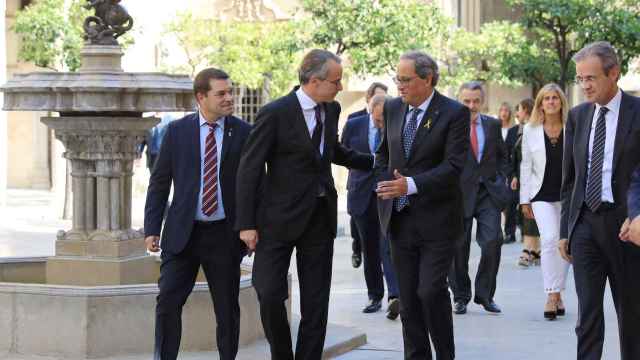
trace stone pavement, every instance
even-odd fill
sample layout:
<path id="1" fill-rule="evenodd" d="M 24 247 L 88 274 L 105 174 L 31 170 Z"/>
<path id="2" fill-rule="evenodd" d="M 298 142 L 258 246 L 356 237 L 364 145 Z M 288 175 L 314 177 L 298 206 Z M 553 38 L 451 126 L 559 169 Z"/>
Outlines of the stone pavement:
<path id="1" fill-rule="evenodd" d="M 467 315 L 454 316 L 457 359 L 510 360 L 562 360 L 575 359 L 575 349 L 576 339 L 574 333 L 577 303 L 571 272 L 565 299 L 568 315 L 553 322 L 546 321 L 541 317 L 545 296 L 542 291 L 542 278 L 539 267 L 522 270 L 515 265 L 522 246 L 518 243 L 504 246 L 495 301 L 504 309 L 502 315 L 490 315 L 477 305 L 470 305 Z M 335 242 L 333 277 L 329 316 L 330 323 L 360 330 L 366 333 L 368 344 L 337 358 L 347 360 L 402 359 L 402 338 L 400 321 L 386 320 L 384 310 L 374 314 L 363 314 L 361 310 L 367 299 L 362 268 L 353 269 L 350 262 L 351 248 L 351 238 L 342 235 Z M 68 221 L 58 220 L 61 208 L 50 193 L 41 191 L 8 190 L 8 206 L 0 210 L 0 257 L 48 256 L 53 254 L 55 234 L 59 229 L 71 227 Z M 611 298 L 608 292 L 605 302 L 606 330 L 605 348 L 603 359 L 612 360 L 619 359 L 617 324 Z M 133 227 L 141 227 L 144 198 L 136 197 L 133 204 Z M 293 276 L 293 312 L 299 314 L 299 293 L 294 260 L 291 269 Z M 250 349 L 241 349 L 238 359 L 256 359 L 269 358 L 267 354 Z M 479 248 L 473 244 L 470 268 L 475 271 L 479 258 Z M 185 354 L 184 359 L 198 360 L 211 358 L 212 354 Z M 347 214 L 341 213 L 340 224 L 344 227 L 348 222 Z"/>

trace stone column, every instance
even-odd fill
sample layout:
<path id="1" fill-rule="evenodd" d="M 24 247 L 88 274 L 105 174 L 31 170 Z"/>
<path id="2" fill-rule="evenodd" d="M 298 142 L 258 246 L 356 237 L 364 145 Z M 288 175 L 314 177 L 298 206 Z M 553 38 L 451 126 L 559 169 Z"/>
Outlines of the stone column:
<path id="1" fill-rule="evenodd" d="M 0 110 L 0 206 L 4 206 L 6 202 L 7 175 L 8 171 L 7 156 L 7 145 L 8 141 L 7 124 L 7 119 L 6 112 Z M 5 21 L 6 5 L 6 0 L 0 0 L 0 49 L 6 49 L 6 25 Z M 0 83 L 6 83 L 6 75 L 7 65 L 6 52 L 2 52 L 0 55 Z M 0 108 L 2 108 L 4 96 L 0 96 Z"/>
<path id="2" fill-rule="evenodd" d="M 47 282 L 54 283 L 93 285 L 127 283 L 135 283 L 150 275 L 145 273 L 154 269 L 143 265 L 150 260 L 146 255 L 142 230 L 131 229 L 131 180 L 137 145 L 143 141 L 147 130 L 158 122 L 158 118 L 85 116 L 69 117 L 43 117 L 43 122 L 55 131 L 56 137 L 65 145 L 66 151 L 63 156 L 72 163 L 72 176 L 73 206 L 72 229 L 65 231 L 59 231 L 56 243 L 56 256 L 47 261 Z"/>

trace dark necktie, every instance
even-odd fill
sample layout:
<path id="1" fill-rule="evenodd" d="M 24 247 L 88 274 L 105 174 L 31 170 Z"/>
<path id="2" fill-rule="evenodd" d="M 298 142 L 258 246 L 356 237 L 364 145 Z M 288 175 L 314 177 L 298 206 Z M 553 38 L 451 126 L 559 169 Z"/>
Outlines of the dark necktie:
<path id="1" fill-rule="evenodd" d="M 206 216 L 210 216 L 218 209 L 218 202 L 217 191 L 218 187 L 217 164 L 218 159 L 217 152 L 217 146 L 215 136 L 215 131 L 217 124 L 208 123 L 209 131 L 205 141 L 205 152 L 204 161 L 202 207 L 203 212 Z"/>
<path id="2" fill-rule="evenodd" d="M 380 128 L 376 128 L 375 133 L 374 142 L 373 146 L 372 153 L 376 153 L 375 152 L 379 146 L 381 141 L 381 130 Z"/>
<path id="3" fill-rule="evenodd" d="M 477 132 L 477 127 L 478 119 L 476 118 L 476 119 L 471 121 L 471 132 L 470 137 L 471 147 L 476 161 L 479 161 L 478 155 L 479 151 L 479 146 Z"/>
<path id="4" fill-rule="evenodd" d="M 591 160 L 588 178 L 586 196 L 585 202 L 592 211 L 596 211 L 602 202 L 602 173 L 604 158 L 606 131 L 606 125 L 605 116 L 609 109 L 605 107 L 601 107 L 598 115 L 592 147 Z"/>
<path id="5" fill-rule="evenodd" d="M 321 105 L 318 104 L 314 109 L 315 111 L 315 117 L 316 125 L 313 131 L 312 136 L 312 142 L 316 150 L 320 151 L 320 147 L 322 135 L 323 127 L 322 119 L 321 114 Z"/>
<path id="6" fill-rule="evenodd" d="M 407 160 L 409 157 L 410 151 L 414 140 L 417 128 L 417 122 L 418 116 L 422 110 L 418 108 L 414 108 L 412 111 L 412 115 L 409 121 L 405 125 L 403 132 L 403 138 L 402 138 L 405 157 Z M 404 207 L 408 205 L 408 196 L 404 195 L 394 199 L 394 206 L 397 211 L 401 211 Z"/>

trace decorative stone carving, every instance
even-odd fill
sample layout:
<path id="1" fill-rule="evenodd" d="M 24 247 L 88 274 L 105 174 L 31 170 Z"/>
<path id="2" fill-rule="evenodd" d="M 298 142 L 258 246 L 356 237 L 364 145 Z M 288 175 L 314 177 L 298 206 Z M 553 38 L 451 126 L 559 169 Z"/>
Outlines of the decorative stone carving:
<path id="1" fill-rule="evenodd" d="M 87 0 L 89 4 L 85 5 L 85 9 L 95 9 L 95 16 L 90 16 L 85 19 L 84 23 L 85 37 L 91 44 L 102 45 L 118 45 L 117 38 L 131 29 L 133 25 L 133 20 L 124 7 L 119 4 L 121 0 Z"/>
<path id="2" fill-rule="evenodd" d="M 223 20 L 246 21 L 261 21 L 285 19 L 289 17 L 275 4 L 273 0 L 232 0 L 228 6 L 222 9 L 219 16 Z"/>

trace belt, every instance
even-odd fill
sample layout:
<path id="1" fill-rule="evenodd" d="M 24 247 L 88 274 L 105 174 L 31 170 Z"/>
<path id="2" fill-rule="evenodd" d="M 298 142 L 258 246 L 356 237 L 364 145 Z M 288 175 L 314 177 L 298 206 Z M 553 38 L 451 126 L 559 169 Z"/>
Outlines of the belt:
<path id="1" fill-rule="evenodd" d="M 222 220 L 208 221 L 195 220 L 193 225 L 198 226 L 207 227 L 221 225 L 225 223 L 226 223 L 226 219 L 220 219 Z"/>
<path id="2" fill-rule="evenodd" d="M 615 203 L 607 202 L 602 202 L 595 211 L 590 209 L 585 202 L 583 205 L 586 211 L 592 212 L 597 214 L 610 211 L 615 209 L 616 208 L 616 204 Z"/>

